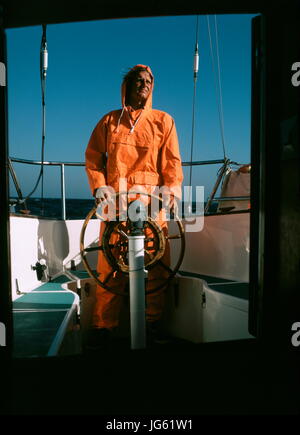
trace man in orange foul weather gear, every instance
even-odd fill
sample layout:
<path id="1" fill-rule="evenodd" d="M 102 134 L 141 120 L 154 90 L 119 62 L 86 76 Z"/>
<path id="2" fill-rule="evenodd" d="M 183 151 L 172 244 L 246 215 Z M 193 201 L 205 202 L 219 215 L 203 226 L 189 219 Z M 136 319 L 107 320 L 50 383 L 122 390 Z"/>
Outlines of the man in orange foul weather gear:
<path id="1" fill-rule="evenodd" d="M 181 198 L 181 185 L 183 178 L 182 168 L 177 135 L 174 121 L 170 115 L 162 111 L 152 109 L 152 95 L 154 83 L 154 78 L 150 68 L 144 65 L 136 65 L 124 77 L 121 88 L 122 109 L 112 111 L 104 116 L 95 127 L 90 138 L 86 151 L 86 170 L 92 194 L 98 202 L 109 203 L 113 191 L 118 192 L 121 179 L 126 181 L 128 190 L 134 188 L 142 187 L 144 192 L 151 193 L 155 192 L 155 188 L 164 186 L 165 191 L 170 192 L 168 204 L 171 210 L 176 203 L 176 198 Z M 91 343 L 100 341 L 102 337 L 107 337 L 112 330 L 118 326 L 119 314 L 123 297 L 108 291 L 98 284 L 90 338 Z M 99 250 L 97 270 L 100 280 L 105 282 L 109 287 L 124 291 L 126 286 L 126 276 L 119 272 L 112 274 L 112 268 L 108 263 L 102 251 Z M 165 288 L 146 296 L 146 319 L 148 327 L 158 324 L 163 309 Z M 168 275 L 161 266 L 157 265 L 148 273 L 147 289 L 156 288 Z M 163 209 L 156 220 L 167 234 L 167 224 Z M 168 242 L 162 260 L 166 265 L 170 265 L 170 255 Z M 100 241 L 105 228 L 105 224 L 101 224 Z"/>

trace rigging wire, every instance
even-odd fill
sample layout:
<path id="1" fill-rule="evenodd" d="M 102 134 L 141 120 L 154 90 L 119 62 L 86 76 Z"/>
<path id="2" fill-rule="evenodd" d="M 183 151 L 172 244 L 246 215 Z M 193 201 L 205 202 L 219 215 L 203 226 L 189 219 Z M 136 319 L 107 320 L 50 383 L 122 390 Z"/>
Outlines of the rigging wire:
<path id="1" fill-rule="evenodd" d="M 207 16 L 208 34 L 209 34 L 210 48 L 212 64 L 214 79 L 215 90 L 216 94 L 219 118 L 221 134 L 222 145 L 224 158 L 224 161 L 228 160 L 226 156 L 225 141 L 224 125 L 223 106 L 221 83 L 220 65 L 219 56 L 218 33 L 216 15 L 215 16 L 215 24 L 216 46 L 216 54 L 218 70 L 218 76 L 217 76 L 214 57 L 211 33 L 209 16 Z"/>
<path id="2" fill-rule="evenodd" d="M 225 147 L 225 135 L 224 120 L 223 101 L 221 79 L 220 65 L 219 46 L 218 39 L 219 41 L 218 32 L 217 18 L 215 14 L 214 19 L 215 17 L 215 24 L 216 44 L 217 63 L 218 65 L 218 82 L 219 86 L 220 104 L 221 120 L 221 124 L 223 143 L 223 149 L 224 157 L 226 156 Z"/>
<path id="3" fill-rule="evenodd" d="M 36 190 L 41 180 L 41 194 L 42 212 L 43 210 L 44 182 L 44 160 L 45 148 L 46 126 L 46 106 L 45 101 L 46 79 L 48 64 L 48 53 L 47 49 L 46 28 L 46 24 L 42 24 L 43 30 L 41 43 L 40 50 L 40 76 L 41 82 L 42 104 L 42 137 L 41 160 L 41 168 L 36 182 L 33 189 L 25 198 L 17 200 L 13 205 L 25 203 L 33 194 Z"/>
<path id="4" fill-rule="evenodd" d="M 192 133 L 191 140 L 190 161 L 189 184 L 188 210 L 190 214 L 192 210 L 191 201 L 191 196 L 192 176 L 192 172 L 193 164 L 192 166 L 193 158 L 194 137 L 195 129 L 195 113 L 196 91 L 196 87 L 198 75 L 199 65 L 199 58 L 198 43 L 199 21 L 199 17 L 197 14 L 196 25 L 196 39 L 195 43 L 194 64 L 194 89 L 193 94 L 192 117 Z"/>
<path id="5" fill-rule="evenodd" d="M 42 97 L 42 145 L 41 168 L 41 204 L 42 214 L 44 214 L 44 161 L 45 145 L 46 123 L 46 106 L 45 102 L 46 84 L 46 79 L 48 64 L 48 53 L 47 48 L 46 29 L 46 25 L 43 25 L 43 33 L 41 45 L 40 56 L 41 91 Z"/>
<path id="6" fill-rule="evenodd" d="M 231 162 L 226 156 L 224 125 L 223 107 L 222 90 L 221 83 L 220 62 L 219 55 L 218 32 L 216 14 L 215 17 L 215 34 L 216 48 L 217 70 L 217 74 L 216 71 L 213 49 L 209 16 L 207 15 L 208 33 L 209 37 L 211 58 L 213 71 L 215 91 L 216 95 L 220 127 L 221 137 L 223 152 L 224 162 L 222 166 L 219 170 L 217 180 L 209 197 L 204 210 L 205 214 L 209 211 L 211 203 L 223 178 L 227 172 L 228 166 Z"/>

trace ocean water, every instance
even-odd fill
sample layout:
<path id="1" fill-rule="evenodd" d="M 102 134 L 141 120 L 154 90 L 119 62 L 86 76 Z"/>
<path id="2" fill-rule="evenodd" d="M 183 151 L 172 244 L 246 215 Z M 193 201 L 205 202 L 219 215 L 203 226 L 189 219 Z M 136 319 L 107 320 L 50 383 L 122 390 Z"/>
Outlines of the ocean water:
<path id="1" fill-rule="evenodd" d="M 35 216 L 40 216 L 52 218 L 62 218 L 62 202 L 60 198 L 44 198 L 42 202 L 40 198 L 29 198 L 26 202 L 26 208 L 24 204 L 20 205 L 16 205 L 14 211 L 17 213 L 24 213 Z M 85 219 L 89 211 L 94 207 L 95 203 L 94 199 L 66 199 L 66 219 Z M 27 209 L 29 213 L 25 210 Z"/>
<path id="2" fill-rule="evenodd" d="M 40 216 L 58 219 L 62 217 L 62 202 L 60 198 L 44 198 L 42 202 L 40 198 L 29 198 L 26 203 L 26 208 L 24 204 L 15 206 L 11 210 L 12 212 L 21 213 L 25 213 L 34 216 Z M 66 218 L 71 220 L 78 219 L 85 219 L 90 210 L 94 207 L 95 203 L 94 199 L 66 199 Z M 196 205 L 194 202 L 192 205 L 192 210 L 194 213 L 196 209 Z M 212 209 L 216 208 L 217 204 L 212 204 L 212 208 L 210 212 L 215 211 Z"/>

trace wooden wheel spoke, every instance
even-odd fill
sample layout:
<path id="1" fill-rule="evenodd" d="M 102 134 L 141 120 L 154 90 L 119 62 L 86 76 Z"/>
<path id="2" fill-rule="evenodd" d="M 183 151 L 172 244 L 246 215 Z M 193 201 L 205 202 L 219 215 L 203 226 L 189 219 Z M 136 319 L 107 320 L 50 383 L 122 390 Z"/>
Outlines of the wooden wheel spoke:
<path id="1" fill-rule="evenodd" d="M 127 240 L 127 234 L 124 232 L 125 231 L 119 228 L 115 228 L 113 232 L 117 233 L 123 237 L 125 237 Z"/>
<path id="2" fill-rule="evenodd" d="M 91 252 L 96 251 L 103 250 L 103 247 L 101 246 L 95 246 L 97 247 L 84 248 L 84 251 L 87 252 Z"/>
<path id="3" fill-rule="evenodd" d="M 179 234 L 176 234 L 172 235 L 167 235 L 166 238 L 168 240 L 181 239 L 182 237 L 183 236 Z"/>

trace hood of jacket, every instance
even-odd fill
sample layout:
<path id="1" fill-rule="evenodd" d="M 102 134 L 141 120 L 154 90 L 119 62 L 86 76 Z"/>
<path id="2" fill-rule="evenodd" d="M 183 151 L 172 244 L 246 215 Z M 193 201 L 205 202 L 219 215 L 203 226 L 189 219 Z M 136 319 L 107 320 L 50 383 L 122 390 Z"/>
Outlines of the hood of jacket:
<path id="1" fill-rule="evenodd" d="M 132 71 L 141 67 L 145 69 L 151 76 L 152 78 L 152 82 L 150 91 L 145 104 L 144 109 L 152 109 L 152 96 L 154 84 L 154 77 L 150 67 L 142 64 L 137 64 L 129 71 Z M 121 96 L 122 108 L 125 108 L 125 100 L 127 87 L 127 83 L 122 83 L 121 90 Z"/>

